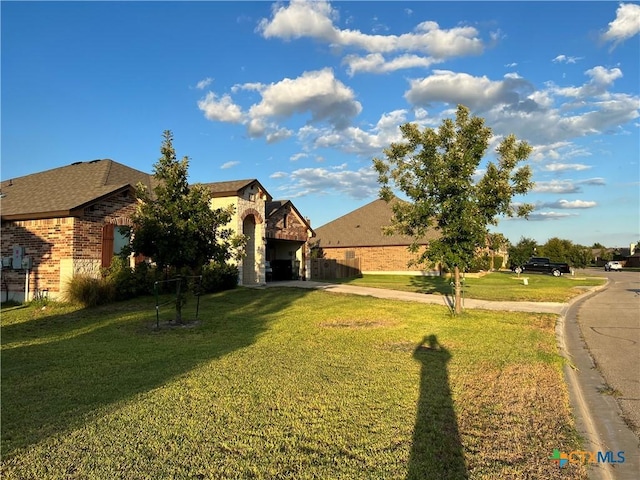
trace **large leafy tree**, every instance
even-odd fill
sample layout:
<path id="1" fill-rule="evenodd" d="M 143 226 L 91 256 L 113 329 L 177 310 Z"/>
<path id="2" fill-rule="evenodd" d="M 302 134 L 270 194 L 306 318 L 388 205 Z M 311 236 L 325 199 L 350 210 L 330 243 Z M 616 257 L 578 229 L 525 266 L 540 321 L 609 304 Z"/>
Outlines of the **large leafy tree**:
<path id="1" fill-rule="evenodd" d="M 233 212 L 227 209 L 213 209 L 210 204 L 212 194 L 204 185 L 188 185 L 188 157 L 177 160 L 171 131 L 164 131 L 161 149 L 162 155 L 154 166 L 154 186 L 151 192 L 141 184 L 137 185 L 136 196 L 139 201 L 137 210 L 133 216 L 133 235 L 131 246 L 135 254 L 142 254 L 152 259 L 160 269 L 171 266 L 178 272 L 188 271 L 196 273 L 206 264 L 212 261 L 223 262 L 232 257 L 241 243 L 240 239 L 234 236 L 232 230 L 226 226 L 231 219 Z M 176 306 L 176 320 L 181 322 L 181 308 L 184 298 L 178 295 Z"/>
<path id="2" fill-rule="evenodd" d="M 471 116 L 468 108 L 461 105 L 457 108 L 455 120 L 445 119 L 438 129 L 428 128 L 421 130 L 416 124 L 408 123 L 400 127 L 404 141 L 393 143 L 384 152 L 386 159 L 376 158 L 374 164 L 381 185 L 380 196 L 389 203 L 394 197 L 394 189 L 400 190 L 410 201 L 392 203 L 394 217 L 389 232 L 401 233 L 413 237 L 412 252 L 419 253 L 417 264 L 432 264 L 439 261 L 454 271 L 455 285 L 455 313 L 461 313 L 460 268 L 468 268 L 477 251 L 485 246 L 489 225 L 496 225 L 498 216 L 527 216 L 534 208 L 528 204 L 513 205 L 512 197 L 527 193 L 532 186 L 530 167 L 517 165 L 526 160 L 531 152 L 531 146 L 512 135 L 505 137 L 496 150 L 498 163 L 488 162 L 485 173 L 477 180 L 476 175 L 487 150 L 492 132 L 481 117 Z M 439 237 L 431 241 L 420 251 L 419 240 L 432 228 L 437 230 Z"/>

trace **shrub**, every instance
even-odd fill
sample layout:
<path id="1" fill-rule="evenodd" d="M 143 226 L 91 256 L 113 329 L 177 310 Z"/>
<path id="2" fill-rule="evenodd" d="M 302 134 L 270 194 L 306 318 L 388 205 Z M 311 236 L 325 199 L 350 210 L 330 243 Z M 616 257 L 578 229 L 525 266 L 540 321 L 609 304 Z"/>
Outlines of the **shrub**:
<path id="1" fill-rule="evenodd" d="M 494 269 L 497 270 L 501 269 L 503 265 L 504 261 L 504 257 L 502 256 L 495 255 L 494 258 Z"/>
<path id="2" fill-rule="evenodd" d="M 472 272 L 487 271 L 490 269 L 491 260 L 488 254 L 483 255 L 475 257 L 469 266 L 468 272 Z"/>
<path id="3" fill-rule="evenodd" d="M 137 295 L 150 295 L 154 293 L 154 285 L 155 281 L 160 279 L 160 274 L 157 268 L 146 262 L 141 262 L 136 265 L 133 274 Z"/>
<path id="4" fill-rule="evenodd" d="M 65 296 L 68 301 L 79 304 L 85 307 L 91 307 L 111 302 L 116 296 L 116 291 L 112 282 L 106 278 L 97 278 L 86 275 L 78 275 L 71 278 L 67 283 Z"/>
<path id="5" fill-rule="evenodd" d="M 128 258 L 124 258 L 120 256 L 114 256 L 111 263 L 104 273 L 105 281 L 111 283 L 114 289 L 114 300 L 123 300 L 135 297 L 137 295 L 135 278 L 133 271 L 128 265 Z"/>
<path id="6" fill-rule="evenodd" d="M 227 264 L 211 263 L 204 266 L 202 270 L 202 282 L 201 286 L 204 293 L 210 293 L 225 290 L 232 289 L 237 286 L 238 276 L 239 272 L 236 266 Z"/>

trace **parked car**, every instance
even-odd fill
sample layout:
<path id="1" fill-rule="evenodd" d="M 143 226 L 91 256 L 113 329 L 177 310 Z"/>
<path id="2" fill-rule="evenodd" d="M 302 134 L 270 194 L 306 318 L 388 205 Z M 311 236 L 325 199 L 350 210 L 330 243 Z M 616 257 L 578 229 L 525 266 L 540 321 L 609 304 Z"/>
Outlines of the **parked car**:
<path id="1" fill-rule="evenodd" d="M 604 267 L 605 271 L 610 271 L 614 270 L 616 271 L 620 271 L 624 268 L 623 267 L 621 263 L 617 261 L 611 261 L 606 263 Z"/>
<path id="2" fill-rule="evenodd" d="M 567 263 L 551 262 L 549 258 L 543 257 L 531 257 L 524 265 L 516 266 L 512 270 L 518 274 L 524 271 L 530 272 L 549 273 L 557 277 L 561 276 L 564 273 L 571 273 L 571 269 Z"/>

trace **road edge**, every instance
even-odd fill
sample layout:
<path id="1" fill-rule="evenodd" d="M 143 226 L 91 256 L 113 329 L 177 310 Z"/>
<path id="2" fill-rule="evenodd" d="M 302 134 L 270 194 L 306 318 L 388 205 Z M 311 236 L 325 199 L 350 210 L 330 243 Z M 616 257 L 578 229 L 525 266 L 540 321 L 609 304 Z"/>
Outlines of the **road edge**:
<path id="1" fill-rule="evenodd" d="M 556 335 L 561 356 L 565 359 L 563 370 L 568 389 L 570 401 L 577 430 L 584 442 L 585 451 L 623 451 L 632 452 L 638 449 L 638 439 L 622 418 L 622 412 L 614 397 L 598 392 L 599 388 L 607 383 L 598 369 L 584 340 L 577 319 L 580 308 L 588 299 L 605 289 L 611 283 L 608 279 L 604 285 L 596 287 L 571 300 L 558 321 L 556 327 Z M 639 470 L 633 468 L 638 459 L 627 456 L 625 463 L 618 466 L 608 463 L 600 463 L 592 464 L 588 471 L 590 480 L 618 480 L 624 478 L 636 478 L 627 475 Z M 621 471 L 623 464 L 626 471 Z"/>

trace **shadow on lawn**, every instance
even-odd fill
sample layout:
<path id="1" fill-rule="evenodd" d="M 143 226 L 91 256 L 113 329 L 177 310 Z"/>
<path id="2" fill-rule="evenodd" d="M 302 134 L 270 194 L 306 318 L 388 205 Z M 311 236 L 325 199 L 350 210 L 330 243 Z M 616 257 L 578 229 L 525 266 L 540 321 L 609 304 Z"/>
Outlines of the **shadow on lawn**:
<path id="1" fill-rule="evenodd" d="M 450 278 L 443 276 L 416 276 L 418 275 L 409 277 L 410 285 L 416 289 L 415 291 L 419 293 L 431 294 L 435 293 L 444 294 L 451 294 L 452 288 L 450 284 L 451 280 Z"/>
<path id="2" fill-rule="evenodd" d="M 432 479 L 467 479 L 468 475 L 456 420 L 448 377 L 447 364 L 452 355 L 439 344 L 435 335 L 424 336 L 423 342 L 414 351 L 413 358 L 421 363 L 420 390 L 408 469 L 407 480 Z"/>
<path id="3" fill-rule="evenodd" d="M 52 436 L 79 427 L 110 406 L 129 399 L 158 387 L 206 362 L 251 345 L 261 333 L 267 330 L 274 315 L 309 292 L 303 289 L 270 290 L 239 289 L 203 297 L 200 307 L 200 324 L 193 328 L 154 331 L 155 313 L 146 300 L 126 302 L 64 314 L 46 316 L 33 311 L 34 318 L 24 322 L 2 326 L 2 394 L 1 428 L 3 458 L 7 459 L 14 452 Z"/>

